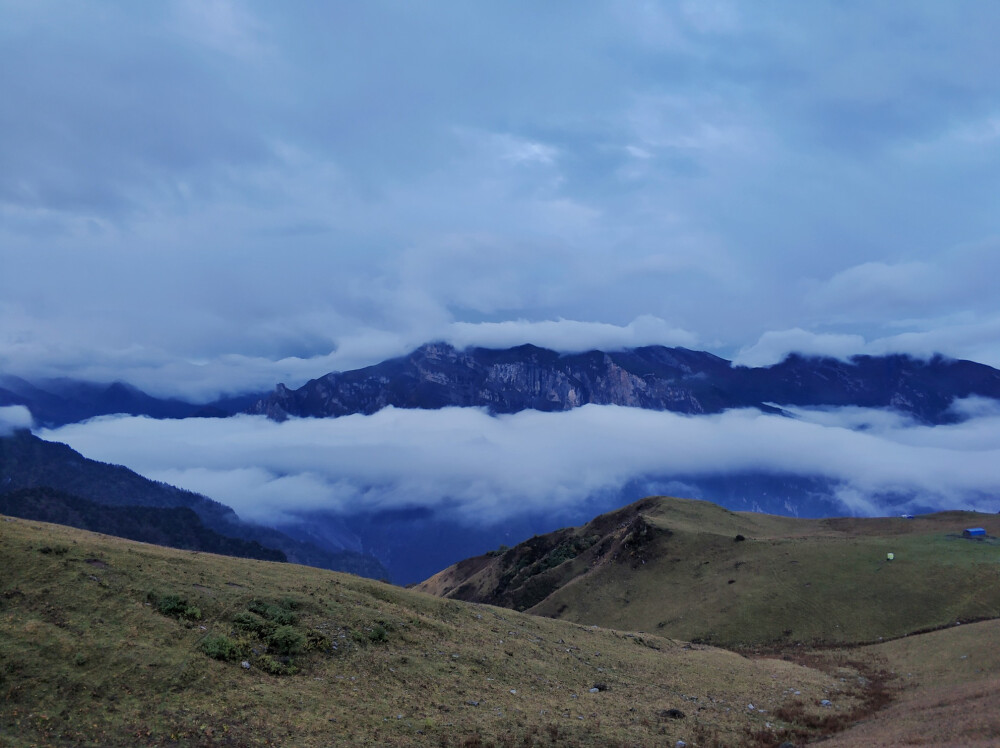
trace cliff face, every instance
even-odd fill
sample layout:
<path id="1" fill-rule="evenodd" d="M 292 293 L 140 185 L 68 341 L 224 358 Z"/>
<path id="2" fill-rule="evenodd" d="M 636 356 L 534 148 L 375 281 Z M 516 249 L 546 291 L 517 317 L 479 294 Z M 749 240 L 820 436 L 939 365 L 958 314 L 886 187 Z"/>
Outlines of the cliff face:
<path id="1" fill-rule="evenodd" d="M 590 403 L 634 407 L 691 414 L 715 413 L 734 407 L 772 408 L 767 404 L 891 407 L 933 424 L 954 420 L 948 410 L 954 398 L 975 395 L 1000 399 L 1000 372 L 984 365 L 938 358 L 923 362 L 903 356 L 857 357 L 849 362 L 793 356 L 770 368 L 733 367 L 728 361 L 705 352 L 655 346 L 616 352 L 595 351 L 567 356 L 529 345 L 503 350 L 474 348 L 461 351 L 440 342 L 420 347 L 407 356 L 355 371 L 330 373 L 293 391 L 280 384 L 272 395 L 258 401 L 249 411 L 281 421 L 289 416 L 332 417 L 356 413 L 371 414 L 387 406 L 433 409 L 449 406 L 484 406 L 494 413 L 512 413 L 527 409 L 558 412 Z"/>

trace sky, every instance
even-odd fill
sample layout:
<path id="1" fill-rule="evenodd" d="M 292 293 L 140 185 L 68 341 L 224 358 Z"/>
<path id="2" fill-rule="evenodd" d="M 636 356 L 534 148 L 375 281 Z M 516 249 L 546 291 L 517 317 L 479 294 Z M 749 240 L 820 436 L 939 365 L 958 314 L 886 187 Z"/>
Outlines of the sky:
<path id="1" fill-rule="evenodd" d="M 204 400 L 370 364 L 433 340 L 499 346 L 530 342 L 562 350 L 661 344 L 708 350 L 748 365 L 772 364 L 791 350 L 845 357 L 861 352 L 942 353 L 1000 366 L 1000 85 L 1000 5 L 981 2 L 627 2 L 238 2 L 234 0 L 166 0 L 160 3 L 0 0 L 0 370 L 9 374 L 128 381 L 153 393 Z"/>
<path id="2" fill-rule="evenodd" d="M 768 366 L 793 351 L 846 358 L 859 353 L 941 354 L 1000 365 L 1000 44 L 1000 4 L 969 0 L 729 2 L 725 0 L 627 1 L 340 2 L 0 0 L 0 374 L 128 382 L 156 395 L 204 401 L 376 363 L 433 340 L 501 348 L 529 342 L 567 352 L 658 344 L 707 350 L 744 365 Z M 613 407 L 492 418 L 477 409 L 403 412 L 276 424 L 259 417 L 171 422 L 113 416 L 40 433 L 103 460 L 221 499 L 249 519 L 273 521 L 305 512 L 442 505 L 470 521 L 500 521 L 542 506 L 566 510 L 642 476 L 755 471 L 827 478 L 845 514 L 897 511 L 893 496 L 919 496 L 925 507 L 1000 509 L 996 404 L 967 401 L 962 423 L 930 429 L 890 413 L 852 410 L 796 411 L 791 419 L 744 410 L 699 419 Z M 0 409 L 0 434 L 32 423 L 24 408 Z"/>

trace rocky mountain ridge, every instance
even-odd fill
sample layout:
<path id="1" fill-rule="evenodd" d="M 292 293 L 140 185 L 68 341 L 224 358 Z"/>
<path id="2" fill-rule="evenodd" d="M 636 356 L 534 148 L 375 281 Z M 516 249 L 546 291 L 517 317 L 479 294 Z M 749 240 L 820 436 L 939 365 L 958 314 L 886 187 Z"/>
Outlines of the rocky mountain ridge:
<path id="1" fill-rule="evenodd" d="M 523 410 L 564 411 L 586 404 L 615 405 L 693 414 L 717 413 L 731 408 L 750 407 L 774 411 L 776 406 L 845 406 L 890 408 L 907 413 L 922 422 L 936 424 L 959 420 L 950 409 L 954 400 L 972 395 L 1000 399 L 1000 372 L 986 365 L 937 356 L 925 361 L 902 355 L 857 356 L 848 361 L 792 355 L 774 366 L 753 368 L 739 366 L 707 352 L 654 346 L 618 351 L 564 354 L 530 345 L 501 350 L 474 348 L 459 350 L 445 343 L 430 343 L 405 356 L 357 370 L 330 373 L 293 390 L 279 384 L 274 392 L 254 404 L 248 411 L 282 421 L 289 417 L 333 417 L 357 413 L 370 414 L 386 407 L 434 409 L 450 406 L 484 407 L 495 413 L 511 413 Z"/>

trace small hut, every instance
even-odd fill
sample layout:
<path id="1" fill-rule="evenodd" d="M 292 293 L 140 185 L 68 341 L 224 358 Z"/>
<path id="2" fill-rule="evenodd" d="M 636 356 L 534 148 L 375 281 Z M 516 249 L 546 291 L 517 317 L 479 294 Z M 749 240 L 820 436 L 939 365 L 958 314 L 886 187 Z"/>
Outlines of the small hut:
<path id="1" fill-rule="evenodd" d="M 968 528 L 964 530 L 962 534 L 964 538 L 986 538 L 986 533 L 985 529 L 980 527 L 974 528 Z"/>

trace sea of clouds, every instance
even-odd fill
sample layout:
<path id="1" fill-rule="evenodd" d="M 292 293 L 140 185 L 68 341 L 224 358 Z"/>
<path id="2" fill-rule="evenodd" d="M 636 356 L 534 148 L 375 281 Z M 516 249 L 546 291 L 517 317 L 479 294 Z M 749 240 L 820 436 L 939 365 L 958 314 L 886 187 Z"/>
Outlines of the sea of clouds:
<path id="1" fill-rule="evenodd" d="M 65 442 L 91 459 L 125 465 L 146 476 L 208 495 L 233 507 L 244 519 L 268 523 L 291 522 L 315 512 L 347 515 L 388 510 L 422 508 L 447 511 L 450 519 L 472 525 L 499 523 L 538 511 L 571 514 L 597 493 L 611 491 L 645 476 L 711 476 L 759 473 L 822 478 L 832 484 L 843 514 L 874 515 L 919 508 L 1000 510 L 1000 403 L 970 398 L 954 406 L 964 420 L 952 425 L 927 427 L 891 411 L 858 408 L 790 409 L 787 417 L 745 408 L 703 417 L 620 407 L 589 405 L 559 414 L 528 411 L 496 417 L 474 407 L 433 410 L 385 409 L 374 414 L 327 419 L 291 419 L 280 424 L 259 416 L 242 415 L 226 419 L 155 420 L 147 417 L 109 416 L 36 433 L 44 439 Z M 12 417 L 23 422 L 26 415 L 18 410 Z"/>

